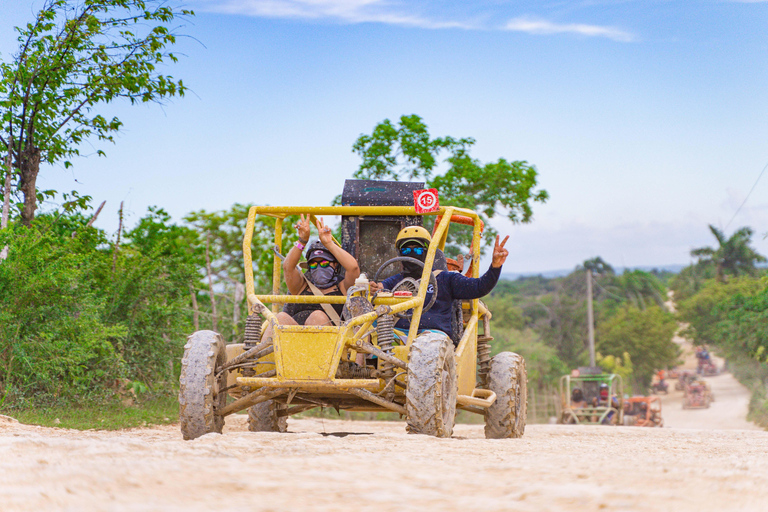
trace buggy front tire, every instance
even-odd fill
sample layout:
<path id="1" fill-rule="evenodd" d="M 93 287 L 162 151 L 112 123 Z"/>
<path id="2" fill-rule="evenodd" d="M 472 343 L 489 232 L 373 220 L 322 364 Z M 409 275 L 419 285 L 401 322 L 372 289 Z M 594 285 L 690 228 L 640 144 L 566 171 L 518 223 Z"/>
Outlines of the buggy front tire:
<path id="1" fill-rule="evenodd" d="M 488 381 L 488 388 L 496 394 L 496 401 L 485 412 L 485 436 L 489 439 L 519 438 L 523 436 L 527 418 L 527 375 L 524 359 L 520 355 L 509 352 L 503 352 L 498 354 L 491 359 Z"/>
<path id="2" fill-rule="evenodd" d="M 453 342 L 444 334 L 428 332 L 417 337 L 411 347 L 407 372 L 408 378 L 406 392 L 407 430 L 409 433 L 422 434 L 446 438 L 452 435 L 455 420 L 458 391 Z"/>
<path id="3" fill-rule="evenodd" d="M 181 432 L 185 440 L 191 440 L 208 433 L 222 433 L 224 418 L 216 412 L 226 404 L 226 393 L 219 391 L 222 387 L 222 378 L 216 378 L 217 369 L 226 363 L 226 350 L 224 341 L 218 333 L 206 330 L 196 332 L 187 339 L 181 366 L 179 399 Z"/>
<path id="4" fill-rule="evenodd" d="M 279 416 L 279 411 L 284 407 L 273 400 L 267 400 L 248 408 L 248 429 L 252 432 L 279 432 L 283 433 L 287 431 L 287 416 Z"/>

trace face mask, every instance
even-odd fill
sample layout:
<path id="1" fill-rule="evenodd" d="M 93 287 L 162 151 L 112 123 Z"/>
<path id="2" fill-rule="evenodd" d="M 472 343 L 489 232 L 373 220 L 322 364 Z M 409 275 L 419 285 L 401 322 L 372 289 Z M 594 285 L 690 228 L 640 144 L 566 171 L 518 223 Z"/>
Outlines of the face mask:
<path id="1" fill-rule="evenodd" d="M 329 286 L 332 282 L 334 278 L 335 274 L 335 269 L 331 266 L 324 268 L 318 266 L 316 269 L 310 270 L 310 276 L 313 284 L 319 288 L 323 288 Z"/>
<path id="2" fill-rule="evenodd" d="M 408 261 L 403 261 L 402 263 L 404 276 L 416 279 L 418 279 L 421 277 L 423 270 L 422 266 L 412 262 Z M 411 258 L 424 262 L 426 255 L 426 253 L 420 256 L 416 255 L 410 255 Z"/>

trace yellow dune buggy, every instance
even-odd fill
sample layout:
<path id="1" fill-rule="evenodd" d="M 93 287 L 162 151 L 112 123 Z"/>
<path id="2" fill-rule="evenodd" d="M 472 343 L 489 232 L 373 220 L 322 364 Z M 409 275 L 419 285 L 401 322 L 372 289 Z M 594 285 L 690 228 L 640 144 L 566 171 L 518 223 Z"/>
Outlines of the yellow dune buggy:
<path id="1" fill-rule="evenodd" d="M 182 437 L 190 440 L 211 432 L 221 432 L 226 416 L 247 409 L 250 430 L 284 432 L 288 416 L 318 407 L 352 411 L 391 411 L 404 416 L 408 432 L 443 437 L 451 437 L 457 408 L 484 416 L 487 438 L 517 438 L 524 434 L 527 410 L 525 362 L 521 356 L 507 351 L 490 358 L 490 313 L 480 300 L 455 301 L 453 333 L 416 333 L 429 284 L 435 285 L 434 271 L 449 271 L 443 251 L 450 226 L 457 223 L 473 226 L 470 268 L 465 275 L 478 278 L 482 222 L 474 211 L 450 206 L 419 216 L 408 197 L 419 184 L 348 179 L 342 199 L 343 206 L 321 207 L 287 207 L 259 206 L 250 208 L 243 244 L 246 292 L 249 308 L 244 343 L 227 344 L 220 334 L 206 329 L 189 336 L 182 360 L 179 400 Z M 404 298 L 391 294 L 371 295 L 367 286 L 350 287 L 346 296 L 279 295 L 282 275 L 281 259 L 275 248 L 282 247 L 283 219 L 300 213 L 309 214 L 316 225 L 316 215 L 342 216 L 342 247 L 358 259 L 362 271 L 377 281 L 398 272 L 393 238 L 402 227 L 436 219 L 421 278 Z M 274 247 L 260 249 L 275 252 L 271 295 L 260 295 L 255 293 L 251 243 L 257 215 L 276 217 Z M 340 325 L 322 326 L 278 325 L 276 315 L 283 303 L 345 304 Z M 397 344 L 393 329 L 397 317 L 404 315 L 412 318 L 406 344 Z M 265 325 L 271 324 L 273 336 L 264 337 Z"/>

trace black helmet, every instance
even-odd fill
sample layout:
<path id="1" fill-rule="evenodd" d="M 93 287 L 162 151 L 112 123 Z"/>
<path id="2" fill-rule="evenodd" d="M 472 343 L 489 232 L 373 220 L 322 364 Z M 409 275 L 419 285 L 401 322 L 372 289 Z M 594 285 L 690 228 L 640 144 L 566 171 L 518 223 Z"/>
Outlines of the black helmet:
<path id="1" fill-rule="evenodd" d="M 305 256 L 306 260 L 309 261 L 312 259 L 320 257 L 329 260 L 327 261 L 337 262 L 337 260 L 331 252 L 325 247 L 321 241 L 317 240 L 308 246 Z"/>

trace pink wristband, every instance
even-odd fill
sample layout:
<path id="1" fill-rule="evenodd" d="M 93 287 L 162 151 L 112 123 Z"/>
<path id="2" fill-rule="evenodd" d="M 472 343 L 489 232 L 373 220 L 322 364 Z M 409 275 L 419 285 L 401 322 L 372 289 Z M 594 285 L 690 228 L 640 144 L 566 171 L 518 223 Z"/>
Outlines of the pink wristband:
<path id="1" fill-rule="evenodd" d="M 296 241 L 294 245 L 296 247 L 303 251 L 304 248 L 306 246 L 299 241 Z"/>

